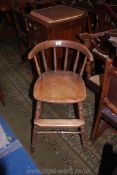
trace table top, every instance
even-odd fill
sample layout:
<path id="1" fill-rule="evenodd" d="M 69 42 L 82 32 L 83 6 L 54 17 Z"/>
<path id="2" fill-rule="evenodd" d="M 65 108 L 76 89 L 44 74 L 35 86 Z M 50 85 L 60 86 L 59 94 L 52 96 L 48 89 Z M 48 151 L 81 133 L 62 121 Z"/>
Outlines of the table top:
<path id="1" fill-rule="evenodd" d="M 60 23 L 67 22 L 79 19 L 80 18 L 85 14 L 85 11 L 81 10 L 82 9 L 77 9 L 69 6 L 63 5 L 57 5 L 59 6 L 54 6 L 41 9 L 37 10 L 30 11 L 32 12 L 30 13 L 32 17 L 35 17 L 44 22 L 47 24 L 55 24 Z"/>

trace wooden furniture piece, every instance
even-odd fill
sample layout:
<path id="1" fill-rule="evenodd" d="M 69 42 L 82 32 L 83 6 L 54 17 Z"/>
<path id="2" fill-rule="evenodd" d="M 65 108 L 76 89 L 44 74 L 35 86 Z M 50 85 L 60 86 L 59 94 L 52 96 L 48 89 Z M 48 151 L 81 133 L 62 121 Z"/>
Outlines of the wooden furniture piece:
<path id="1" fill-rule="evenodd" d="M 101 33 L 96 33 L 92 34 L 88 33 L 83 33 L 79 34 L 79 36 L 81 40 L 89 49 L 92 53 L 94 57 L 94 62 L 87 61 L 86 66 L 86 70 L 85 83 L 88 88 L 93 92 L 94 92 L 95 98 L 95 104 L 94 117 L 94 121 L 97 114 L 97 110 L 98 112 L 100 98 L 102 86 L 104 74 L 106 62 L 108 61 L 108 58 L 110 58 L 113 60 L 115 56 L 115 52 L 114 47 L 110 44 L 108 40 L 109 38 L 108 36 L 103 33 L 105 32 L 99 32 Z"/>
<path id="2" fill-rule="evenodd" d="M 81 41 L 82 42 L 89 48 L 92 53 L 94 57 L 94 61 L 92 66 L 91 63 L 92 62 L 87 62 L 86 65 L 86 73 L 87 71 L 86 78 L 86 85 L 98 95 L 98 99 L 99 101 L 99 96 L 102 82 L 103 74 L 104 72 L 106 59 L 110 57 L 110 58 L 114 58 L 112 57 L 113 51 L 113 49 L 108 40 L 109 38 L 108 36 L 104 36 L 106 35 L 102 32 L 98 33 L 94 33 L 94 34 L 87 33 L 83 33 L 79 34 Z M 110 47 L 107 47 L 108 46 Z"/>
<path id="3" fill-rule="evenodd" d="M 59 6 L 54 6 L 46 8 L 38 9 L 40 10 L 35 10 L 30 13 L 30 15 L 27 15 L 27 26 L 29 34 L 30 40 L 31 43 L 32 41 L 34 45 L 40 42 L 45 40 L 56 39 L 65 39 L 76 40 L 76 34 L 81 32 L 84 30 L 85 30 L 84 22 L 85 16 L 85 11 L 67 6 L 63 5 L 57 5 Z"/>
<path id="4" fill-rule="evenodd" d="M 29 54 L 28 58 L 31 60 L 33 58 L 35 62 L 37 70 L 39 76 L 34 86 L 34 90 L 33 95 L 37 102 L 36 105 L 36 109 L 35 113 L 34 124 L 32 134 L 32 150 L 34 150 L 36 139 L 37 133 L 46 133 L 50 132 L 55 133 L 64 133 L 68 132 L 72 133 L 73 131 L 68 130 L 67 132 L 63 129 L 67 128 L 72 128 L 72 129 L 76 128 L 75 132 L 80 134 L 83 147 L 86 140 L 84 140 L 84 132 L 85 120 L 84 122 L 82 103 L 86 97 L 86 90 L 84 82 L 82 78 L 86 61 L 88 58 L 91 62 L 93 59 L 93 57 L 89 50 L 83 45 L 79 43 L 74 41 L 64 40 L 47 40 L 49 41 L 44 41 L 36 45 Z M 46 103 L 67 104 L 77 104 L 78 113 L 75 119 L 66 118 L 62 117 L 58 119 L 45 119 L 41 118 L 42 103 Z M 51 62 L 52 66 L 48 68 L 48 64 L 47 57 L 50 52 L 52 58 Z M 75 63 L 72 65 L 72 68 L 68 66 L 69 60 L 71 56 Z M 62 57 L 62 61 L 61 70 L 57 65 Z M 48 129 L 49 128 L 55 128 L 55 131 L 43 130 L 44 128 Z M 38 63 L 42 64 L 43 63 L 44 65 L 40 67 Z M 58 130 L 56 129 L 61 129 L 61 127 L 64 131 Z M 38 132 L 38 126 L 41 130 Z M 61 49 L 61 58 L 59 54 L 60 52 Z"/>
<path id="5" fill-rule="evenodd" d="M 15 34 L 14 27 L 13 27 L 12 12 L 12 3 L 13 5 L 12 1 L 2 0 L 0 2 L 0 25 L 1 23 L 0 30 L 0 35 L 1 37 L 6 36 L 4 37 L 9 36 L 14 36 Z"/>
<path id="6" fill-rule="evenodd" d="M 86 25 L 86 31 L 90 33 L 92 33 L 94 31 L 96 20 L 96 14 L 93 8 L 92 7 L 92 3 L 95 1 L 85 0 L 86 1 L 82 0 L 79 0 L 75 1 L 71 1 L 74 2 L 74 7 L 79 8 L 81 8 L 85 10 L 86 12 L 86 23 L 85 21 Z"/>
<path id="7" fill-rule="evenodd" d="M 28 41 L 28 35 L 27 30 L 26 19 L 24 11 L 20 9 L 15 9 L 17 10 L 13 11 L 13 17 L 16 30 L 18 40 L 19 46 L 20 56 L 21 54 L 22 61 L 26 59 L 25 58 L 27 55 L 31 46 L 30 45 Z"/>
<path id="8" fill-rule="evenodd" d="M 36 39 L 37 37 L 37 35 L 32 36 L 31 34 L 30 36 L 29 28 L 27 24 L 27 18 L 28 12 L 29 14 L 31 10 L 36 9 L 37 6 L 39 8 L 39 4 L 44 6 L 44 4 L 49 4 L 50 2 L 51 1 L 44 2 L 46 1 L 38 1 L 34 0 L 32 1 L 20 1 L 15 3 L 15 6 L 13 12 L 13 17 L 16 30 L 16 32 L 18 40 L 19 46 L 19 50 L 21 55 L 22 61 L 23 61 L 27 60 L 25 58 L 27 57 L 27 53 L 28 53 L 30 49 L 34 44 L 33 39 L 34 41 L 34 36 L 35 36 Z M 41 9 L 43 7 L 41 6 L 40 6 Z M 35 7 L 35 8 L 33 7 L 34 5 Z M 52 4 L 52 1 L 51 2 Z"/>
<path id="9" fill-rule="evenodd" d="M 95 2 L 93 6 L 92 4 L 92 10 L 95 12 L 96 20 L 95 26 L 94 26 L 92 31 L 89 32 L 92 33 L 104 31 L 112 29 L 117 27 L 117 16 L 115 12 L 114 14 L 114 12 L 110 6 L 106 3 L 97 2 L 96 4 Z M 91 27 L 90 28 L 91 30 Z"/>
<path id="10" fill-rule="evenodd" d="M 117 55 L 117 30 L 116 28 L 114 29 L 109 30 L 102 32 L 101 32 L 90 34 L 81 34 L 85 40 L 85 41 L 88 45 L 89 42 L 90 44 L 89 39 L 91 36 L 91 39 L 97 50 L 99 52 L 103 54 L 105 54 L 112 58 L 113 59 L 113 63 L 116 67 L 117 65 L 117 57 L 116 59 Z M 95 38 L 99 38 L 102 37 L 101 40 L 97 39 L 96 41 Z M 108 43 L 110 42 L 111 44 Z M 106 39 L 103 39 L 104 38 Z"/>
<path id="11" fill-rule="evenodd" d="M 114 61 L 116 66 L 117 66 L 117 29 L 113 30 L 112 30 L 106 34 L 109 36 L 109 40 L 114 47 L 116 48 L 116 57 Z"/>
<path id="12" fill-rule="evenodd" d="M 106 69 L 105 69 L 103 85 L 102 90 L 100 102 L 100 105 L 96 120 L 92 131 L 91 138 L 93 142 L 108 128 L 110 127 L 115 128 L 117 128 L 117 97 L 116 93 L 117 85 L 117 68 L 115 68 L 112 64 L 112 60 L 108 60 L 107 64 L 106 65 Z"/>

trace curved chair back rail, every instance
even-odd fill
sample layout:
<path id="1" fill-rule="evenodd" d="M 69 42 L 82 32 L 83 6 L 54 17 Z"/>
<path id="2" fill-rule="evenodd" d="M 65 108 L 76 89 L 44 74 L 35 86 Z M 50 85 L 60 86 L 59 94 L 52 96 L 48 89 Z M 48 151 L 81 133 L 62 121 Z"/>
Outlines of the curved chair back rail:
<path id="1" fill-rule="evenodd" d="M 38 58 L 37 54 L 40 52 L 43 59 L 45 71 L 49 70 L 48 69 L 47 61 L 48 57 L 52 57 L 54 62 L 54 69 L 56 72 L 57 68 L 57 60 L 62 57 L 64 60 L 64 72 L 67 68 L 67 65 L 69 61 L 69 57 L 71 57 L 74 55 L 69 55 L 73 52 L 75 54 L 76 54 L 73 66 L 73 72 L 76 72 L 77 66 L 81 59 L 85 59 L 83 61 L 83 63 L 80 69 L 80 75 L 82 76 L 87 59 L 91 61 L 93 61 L 93 57 L 90 51 L 83 45 L 74 41 L 62 40 L 48 40 L 50 41 L 45 41 L 40 43 L 35 46 L 29 54 L 28 57 L 28 59 L 30 59 L 34 58 L 39 75 L 41 73 L 40 70 L 38 62 Z M 46 52 L 47 52 L 48 49 L 52 49 L 54 50 L 50 53 L 49 51 L 49 56 L 47 56 Z M 60 49 L 58 52 L 57 48 L 61 48 Z M 85 55 L 85 57 L 82 56 Z"/>
<path id="2" fill-rule="evenodd" d="M 40 51 L 44 49 L 47 49 L 51 47 L 63 47 L 75 49 L 80 50 L 80 52 L 84 53 L 84 55 L 85 53 L 87 57 L 90 58 L 90 61 L 93 61 L 93 57 L 90 52 L 86 47 L 86 46 L 83 45 L 75 41 L 65 40 L 46 40 L 48 41 L 44 41 L 36 45 L 33 49 L 29 54 L 28 58 L 30 59 L 34 57 L 34 55 L 35 55 Z"/>

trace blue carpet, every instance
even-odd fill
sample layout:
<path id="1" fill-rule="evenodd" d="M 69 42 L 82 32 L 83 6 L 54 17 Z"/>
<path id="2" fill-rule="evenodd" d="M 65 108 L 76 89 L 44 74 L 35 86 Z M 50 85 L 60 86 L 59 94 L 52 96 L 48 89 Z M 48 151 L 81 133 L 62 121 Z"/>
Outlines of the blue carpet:
<path id="1" fill-rule="evenodd" d="M 2 126 L 5 133 L 8 138 L 10 143 L 4 147 L 5 148 L 0 149 L 0 175 L 32 175 L 30 174 L 37 175 L 41 175 L 41 173 L 39 171 L 37 166 L 33 161 L 21 144 L 19 140 L 17 139 L 12 130 L 11 130 L 6 122 L 2 116 L 0 114 L 0 123 Z"/>

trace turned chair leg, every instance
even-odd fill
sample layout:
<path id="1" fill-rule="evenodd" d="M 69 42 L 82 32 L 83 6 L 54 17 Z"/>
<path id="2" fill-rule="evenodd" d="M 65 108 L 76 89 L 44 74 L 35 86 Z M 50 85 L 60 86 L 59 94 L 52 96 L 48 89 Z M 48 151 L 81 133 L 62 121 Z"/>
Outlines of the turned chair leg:
<path id="1" fill-rule="evenodd" d="M 31 145 L 31 152 L 33 153 L 35 151 L 35 147 L 37 139 L 38 126 L 35 124 L 35 120 L 36 121 L 40 118 L 42 107 L 42 103 L 39 101 L 37 101 L 35 113 L 34 124 L 32 131 Z"/>
<path id="2" fill-rule="evenodd" d="M 85 146 L 86 146 L 87 139 L 85 131 L 85 126 L 81 126 L 80 129 L 80 135 L 79 133 L 80 137 L 83 150 L 85 150 Z M 83 115 L 83 110 L 82 103 L 78 103 L 78 106 L 79 118 L 84 120 Z"/>
<path id="3" fill-rule="evenodd" d="M 80 129 L 81 133 L 80 132 L 80 137 L 83 150 L 85 151 L 86 148 L 87 138 L 85 131 L 85 127 L 83 125 Z"/>
<path id="4" fill-rule="evenodd" d="M 37 138 L 37 125 L 34 125 L 34 126 L 32 130 L 32 134 L 31 147 L 31 152 L 33 153 L 35 150 L 35 146 Z"/>

